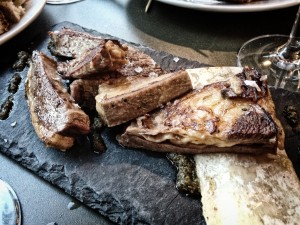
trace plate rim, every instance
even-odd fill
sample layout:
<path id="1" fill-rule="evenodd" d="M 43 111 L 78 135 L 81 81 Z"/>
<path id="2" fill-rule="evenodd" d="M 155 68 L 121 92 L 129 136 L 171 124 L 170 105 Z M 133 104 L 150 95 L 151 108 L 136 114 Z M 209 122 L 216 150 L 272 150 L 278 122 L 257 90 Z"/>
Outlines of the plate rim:
<path id="1" fill-rule="evenodd" d="M 297 5 L 300 5 L 300 0 L 284 0 L 286 1 L 278 0 L 270 2 L 266 0 L 262 0 L 266 3 L 264 4 L 228 4 L 216 5 L 186 1 L 182 0 L 157 0 L 157 1 L 171 5 L 186 8 L 205 11 L 218 12 L 251 12 L 268 11 L 285 8 Z"/>
<path id="2" fill-rule="evenodd" d="M 40 14 L 46 4 L 46 0 L 29 0 L 25 5 L 25 9 L 26 9 L 25 13 L 19 22 L 11 26 L 11 28 L 6 32 L 0 35 L 0 46 L 18 34 L 31 24 Z"/>

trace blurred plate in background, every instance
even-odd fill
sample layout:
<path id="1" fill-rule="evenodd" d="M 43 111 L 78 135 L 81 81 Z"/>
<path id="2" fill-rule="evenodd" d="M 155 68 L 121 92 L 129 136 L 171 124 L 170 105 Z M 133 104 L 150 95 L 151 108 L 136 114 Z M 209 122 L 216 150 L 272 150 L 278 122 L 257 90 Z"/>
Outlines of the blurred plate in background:
<path id="1" fill-rule="evenodd" d="M 26 11 L 24 15 L 19 22 L 10 27 L 9 31 L 0 35 L 0 45 L 7 41 L 19 33 L 23 30 L 31 23 L 35 20 L 42 11 L 46 3 L 46 0 L 31 0 L 27 2 L 25 6 Z"/>
<path id="2" fill-rule="evenodd" d="M 187 8 L 201 10 L 205 11 L 226 12 L 251 12 L 262 11 L 273 10 L 282 8 L 286 8 L 292 6 L 300 4 L 300 0 L 257 0 L 251 3 L 247 3 L 239 4 L 231 3 L 220 0 L 156 0 L 158 1 L 172 5 Z"/>

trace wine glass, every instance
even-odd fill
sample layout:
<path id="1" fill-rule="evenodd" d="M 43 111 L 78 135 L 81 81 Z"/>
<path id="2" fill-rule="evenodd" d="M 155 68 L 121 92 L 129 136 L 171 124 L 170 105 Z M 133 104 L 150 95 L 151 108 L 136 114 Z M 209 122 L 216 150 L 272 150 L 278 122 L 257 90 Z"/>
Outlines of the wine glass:
<path id="1" fill-rule="evenodd" d="M 282 35 L 265 35 L 254 38 L 244 43 L 238 52 L 237 57 L 237 62 L 238 66 L 246 66 L 254 68 L 259 72 L 268 76 L 269 85 L 279 88 L 285 89 L 294 92 L 300 92 L 300 46 L 299 27 L 300 5 L 291 31 L 290 36 Z"/>

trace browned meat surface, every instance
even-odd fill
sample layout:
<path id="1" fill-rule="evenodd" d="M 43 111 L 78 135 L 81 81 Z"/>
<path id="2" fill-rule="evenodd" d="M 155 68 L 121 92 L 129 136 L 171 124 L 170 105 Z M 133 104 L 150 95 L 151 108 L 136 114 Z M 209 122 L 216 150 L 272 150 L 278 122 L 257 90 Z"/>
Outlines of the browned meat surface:
<path id="1" fill-rule="evenodd" d="M 188 73 L 184 71 L 166 74 L 156 77 L 129 76 L 118 80 L 114 83 L 104 83 L 99 85 L 99 93 L 96 97 L 96 109 L 100 116 L 108 126 L 115 126 L 127 122 L 153 110 L 182 95 L 193 89 L 191 81 Z"/>
<path id="2" fill-rule="evenodd" d="M 99 85 L 103 83 L 112 83 L 115 81 L 126 80 L 126 78 L 119 74 L 110 73 L 108 74 L 103 74 L 100 76 L 95 76 L 90 78 L 84 79 L 77 79 L 73 81 L 70 85 L 70 93 L 71 95 L 74 99 L 84 110 L 91 111 L 95 111 L 95 107 L 96 103 L 95 97 L 98 93 Z"/>
<path id="3" fill-rule="evenodd" d="M 165 73 L 155 62 L 150 56 L 130 46 L 121 45 L 115 41 L 108 41 L 100 37 L 93 36 L 89 34 L 68 29 L 62 29 L 61 31 L 49 32 L 51 40 L 49 44 L 49 47 L 53 54 L 76 58 L 68 62 L 59 63 L 58 70 L 64 78 L 76 78 L 70 85 L 70 93 L 77 103 L 85 109 L 91 110 L 95 109 L 95 97 L 98 93 L 98 86 L 103 83 L 110 84 L 112 89 L 123 83 L 131 82 L 136 79 L 138 79 L 142 82 L 149 77 L 155 78 Z M 103 57 L 103 49 L 108 49 L 110 61 L 103 61 L 97 59 Z M 107 48 L 104 43 L 111 43 Z"/>
<path id="4" fill-rule="evenodd" d="M 232 140 L 233 139 L 239 140 L 240 139 L 247 139 L 249 138 L 257 140 L 255 141 L 271 138 L 278 132 L 277 127 L 271 116 L 262 108 L 256 105 L 250 105 L 249 110 L 239 118 L 237 120 L 233 125 L 231 129 L 228 133 L 228 138 Z"/>
<path id="5" fill-rule="evenodd" d="M 90 123 L 89 118 L 80 108 L 64 87 L 62 82 L 56 71 L 56 62 L 42 53 L 34 51 L 32 56 L 32 60 L 26 81 L 26 92 L 27 100 L 30 111 L 33 126 L 39 138 L 49 146 L 57 148 L 61 150 L 65 150 L 72 147 L 74 141 L 73 137 L 77 135 L 88 134 L 90 130 Z"/>
<path id="6" fill-rule="evenodd" d="M 202 88 L 191 92 L 179 99 L 161 109 L 159 109 L 152 113 L 140 117 L 133 121 L 127 128 L 125 133 L 119 138 L 119 142 L 124 146 L 141 148 L 157 151 L 189 153 L 229 152 L 246 153 L 276 153 L 277 146 L 281 150 L 284 136 L 282 128 L 276 118 L 274 104 L 268 90 L 259 98 L 249 98 L 249 96 L 244 94 L 244 82 L 240 78 L 239 74 L 228 81 L 213 83 Z M 230 88 L 236 97 L 232 98 L 224 97 L 223 90 Z M 263 84 L 256 87 L 262 89 Z"/>
<path id="7" fill-rule="evenodd" d="M 88 50 L 92 49 L 99 45 L 104 43 L 106 41 L 101 37 L 97 37 L 89 34 L 85 32 L 81 32 L 66 28 L 63 29 L 59 31 L 51 31 L 49 32 L 50 40 L 48 47 L 52 54 L 59 56 L 69 57 L 72 58 L 76 58 L 87 51 Z"/>
<path id="8" fill-rule="evenodd" d="M 80 105 L 83 109 L 91 110 L 92 112 L 95 107 L 95 96 L 97 95 L 98 91 L 98 87 L 99 85 L 102 81 L 102 79 L 78 79 L 73 81 L 70 85 L 70 93 L 71 95 L 74 99 L 76 103 Z"/>
<path id="9" fill-rule="evenodd" d="M 83 57 L 90 50 L 94 49 L 98 46 L 103 46 L 107 43 L 114 43 L 113 47 L 119 47 L 116 52 L 116 49 L 109 46 L 108 47 L 110 50 L 110 55 L 115 56 L 112 58 L 117 58 L 117 62 L 121 62 L 122 66 L 120 67 L 116 67 L 116 71 L 124 76 L 132 76 L 136 75 L 151 76 L 156 76 L 162 74 L 163 70 L 155 62 L 151 57 L 133 47 L 129 46 L 120 45 L 117 41 L 108 41 L 102 37 L 96 36 L 91 35 L 87 33 L 65 28 L 59 31 L 53 31 L 49 32 L 50 40 L 48 47 L 52 54 L 60 56 L 75 58 Z M 63 64 L 60 70 L 62 73 L 66 73 L 67 68 L 65 64 Z M 121 48 L 126 54 L 125 59 L 127 63 L 123 63 L 123 54 L 122 52 L 119 58 L 120 53 Z M 74 64 L 79 63 L 76 61 L 74 61 Z M 121 58 L 122 60 L 118 60 Z"/>
<path id="10" fill-rule="evenodd" d="M 158 76 L 164 73 L 165 73 L 159 65 L 148 55 L 140 51 L 133 47 L 129 46 L 128 47 L 126 60 L 129 62 L 125 64 L 119 69 L 117 69 L 117 73 L 118 72 L 124 76 L 134 76 L 138 75 L 147 76 L 151 76 L 153 77 Z"/>
<path id="11" fill-rule="evenodd" d="M 58 72 L 66 79 L 72 78 L 74 79 L 91 77 L 89 76 L 93 75 L 111 71 L 114 72 L 128 62 L 125 60 L 127 47 L 122 45 L 118 41 L 114 41 L 108 40 L 102 44 L 92 49 L 87 51 L 76 58 L 68 62 L 62 63 L 58 66 Z"/>

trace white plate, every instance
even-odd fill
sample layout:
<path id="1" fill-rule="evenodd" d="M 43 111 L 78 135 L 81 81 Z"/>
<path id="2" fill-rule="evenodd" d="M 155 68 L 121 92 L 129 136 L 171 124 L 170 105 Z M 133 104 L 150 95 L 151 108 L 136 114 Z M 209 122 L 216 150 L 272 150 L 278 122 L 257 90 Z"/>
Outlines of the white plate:
<path id="1" fill-rule="evenodd" d="M 264 11 L 277 9 L 284 8 L 300 4 L 300 0 L 261 0 L 246 4 L 240 4 L 230 3 L 219 0 L 156 0 L 158 1 L 169 4 L 181 7 L 187 8 L 207 11 L 224 12 L 249 12 Z"/>
<path id="2" fill-rule="evenodd" d="M 46 3 L 46 0 L 30 0 L 26 3 L 25 7 L 26 11 L 25 14 L 18 23 L 15 24 L 10 27 L 9 31 L 0 35 L 0 45 L 7 41 L 19 33 L 23 30 L 33 21 L 34 21 L 41 12 L 44 7 Z"/>

